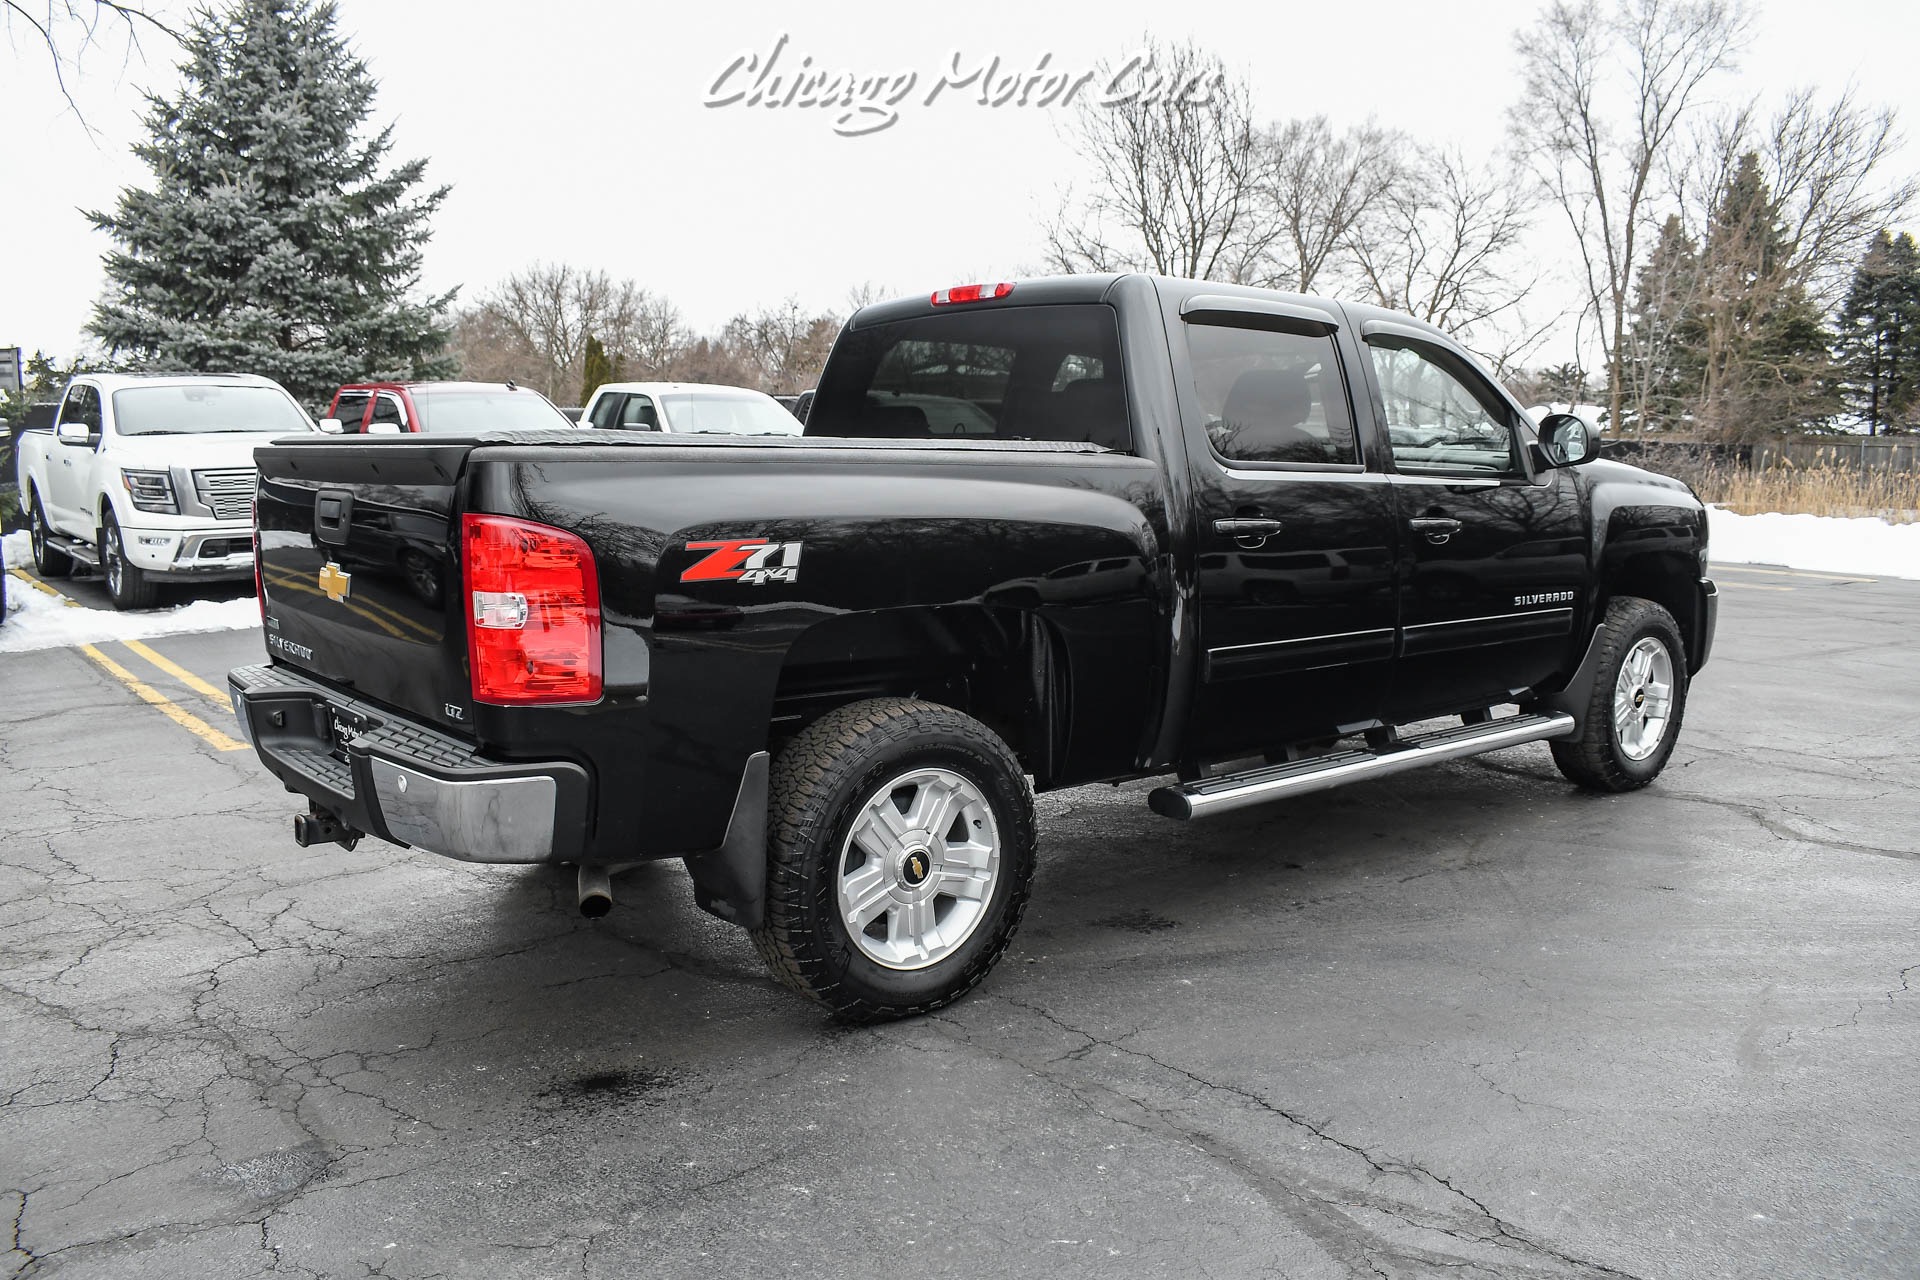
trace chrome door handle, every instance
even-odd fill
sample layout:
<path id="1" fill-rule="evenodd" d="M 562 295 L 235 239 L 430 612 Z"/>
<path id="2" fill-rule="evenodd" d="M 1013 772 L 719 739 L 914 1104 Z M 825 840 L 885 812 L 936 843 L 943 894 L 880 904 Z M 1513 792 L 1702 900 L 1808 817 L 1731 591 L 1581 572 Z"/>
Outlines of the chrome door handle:
<path id="1" fill-rule="evenodd" d="M 1461 521 L 1448 517 L 1422 517 L 1409 519 L 1409 526 L 1416 532 L 1423 534 L 1432 545 L 1445 545 L 1453 533 L 1458 532 L 1461 527 Z"/>
<path id="2" fill-rule="evenodd" d="M 1266 517 L 1232 517 L 1213 519 L 1212 526 L 1216 533 L 1232 537 L 1244 549 L 1257 549 L 1264 545 L 1267 538 L 1281 532 L 1284 526 L 1282 520 Z"/>

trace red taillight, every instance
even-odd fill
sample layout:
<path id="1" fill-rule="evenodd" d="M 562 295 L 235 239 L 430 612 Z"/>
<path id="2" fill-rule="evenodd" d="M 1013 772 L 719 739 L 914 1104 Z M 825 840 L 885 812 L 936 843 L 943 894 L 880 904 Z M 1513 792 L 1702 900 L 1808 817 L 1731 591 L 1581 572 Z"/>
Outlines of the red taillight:
<path id="1" fill-rule="evenodd" d="M 461 522 L 472 693 L 477 702 L 513 704 L 595 701 L 602 692 L 599 591 L 594 561 L 588 545 L 574 534 L 549 526 L 495 515 L 466 514 Z"/>
<path id="2" fill-rule="evenodd" d="M 972 284 L 942 289 L 931 295 L 932 305 L 943 305 L 974 302 L 1001 298 L 1010 295 L 1015 285 L 1009 281 L 990 284 Z"/>

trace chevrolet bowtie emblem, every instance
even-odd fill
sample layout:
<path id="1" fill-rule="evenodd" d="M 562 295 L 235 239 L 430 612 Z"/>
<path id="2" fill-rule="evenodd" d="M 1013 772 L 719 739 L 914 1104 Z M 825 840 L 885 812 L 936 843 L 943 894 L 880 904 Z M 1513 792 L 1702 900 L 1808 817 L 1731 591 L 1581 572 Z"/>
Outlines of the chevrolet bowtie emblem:
<path id="1" fill-rule="evenodd" d="M 337 564 L 329 561 L 320 572 L 318 578 L 318 587 L 332 601 L 341 603 L 351 592 L 351 575 L 341 570 Z"/>

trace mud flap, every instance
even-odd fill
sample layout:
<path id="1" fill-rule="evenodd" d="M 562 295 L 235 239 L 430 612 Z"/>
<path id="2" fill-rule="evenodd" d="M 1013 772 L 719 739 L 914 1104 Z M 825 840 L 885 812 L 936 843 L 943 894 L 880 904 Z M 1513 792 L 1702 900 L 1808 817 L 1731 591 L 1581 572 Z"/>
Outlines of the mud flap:
<path id="1" fill-rule="evenodd" d="M 770 758 L 764 751 L 753 754 L 746 763 L 723 842 L 714 849 L 683 859 L 693 881 L 697 906 L 717 917 L 744 928 L 760 928 L 764 922 L 767 871 L 766 836 Z"/>

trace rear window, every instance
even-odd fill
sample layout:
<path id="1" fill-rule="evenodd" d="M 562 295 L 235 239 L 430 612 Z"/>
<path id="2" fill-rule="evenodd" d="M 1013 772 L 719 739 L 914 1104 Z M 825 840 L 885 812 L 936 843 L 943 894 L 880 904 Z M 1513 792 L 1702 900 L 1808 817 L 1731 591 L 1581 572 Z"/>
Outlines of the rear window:
<path id="1" fill-rule="evenodd" d="M 1132 449 L 1113 309 L 1103 304 L 1074 304 L 958 311 L 843 332 L 806 418 L 805 435 L 877 438 L 959 438 L 1089 442 L 1123 453 Z"/>
<path id="2" fill-rule="evenodd" d="M 798 435 L 801 423 L 769 396 L 747 393 L 712 392 L 668 393 L 661 396 L 668 425 L 673 432 L 714 433 L 740 435 Z"/>
<path id="3" fill-rule="evenodd" d="M 433 433 L 470 433 L 498 429 L 572 429 L 575 425 L 535 391 L 483 390 L 433 391 L 416 388 L 411 393 L 419 419 L 418 430 Z"/>

